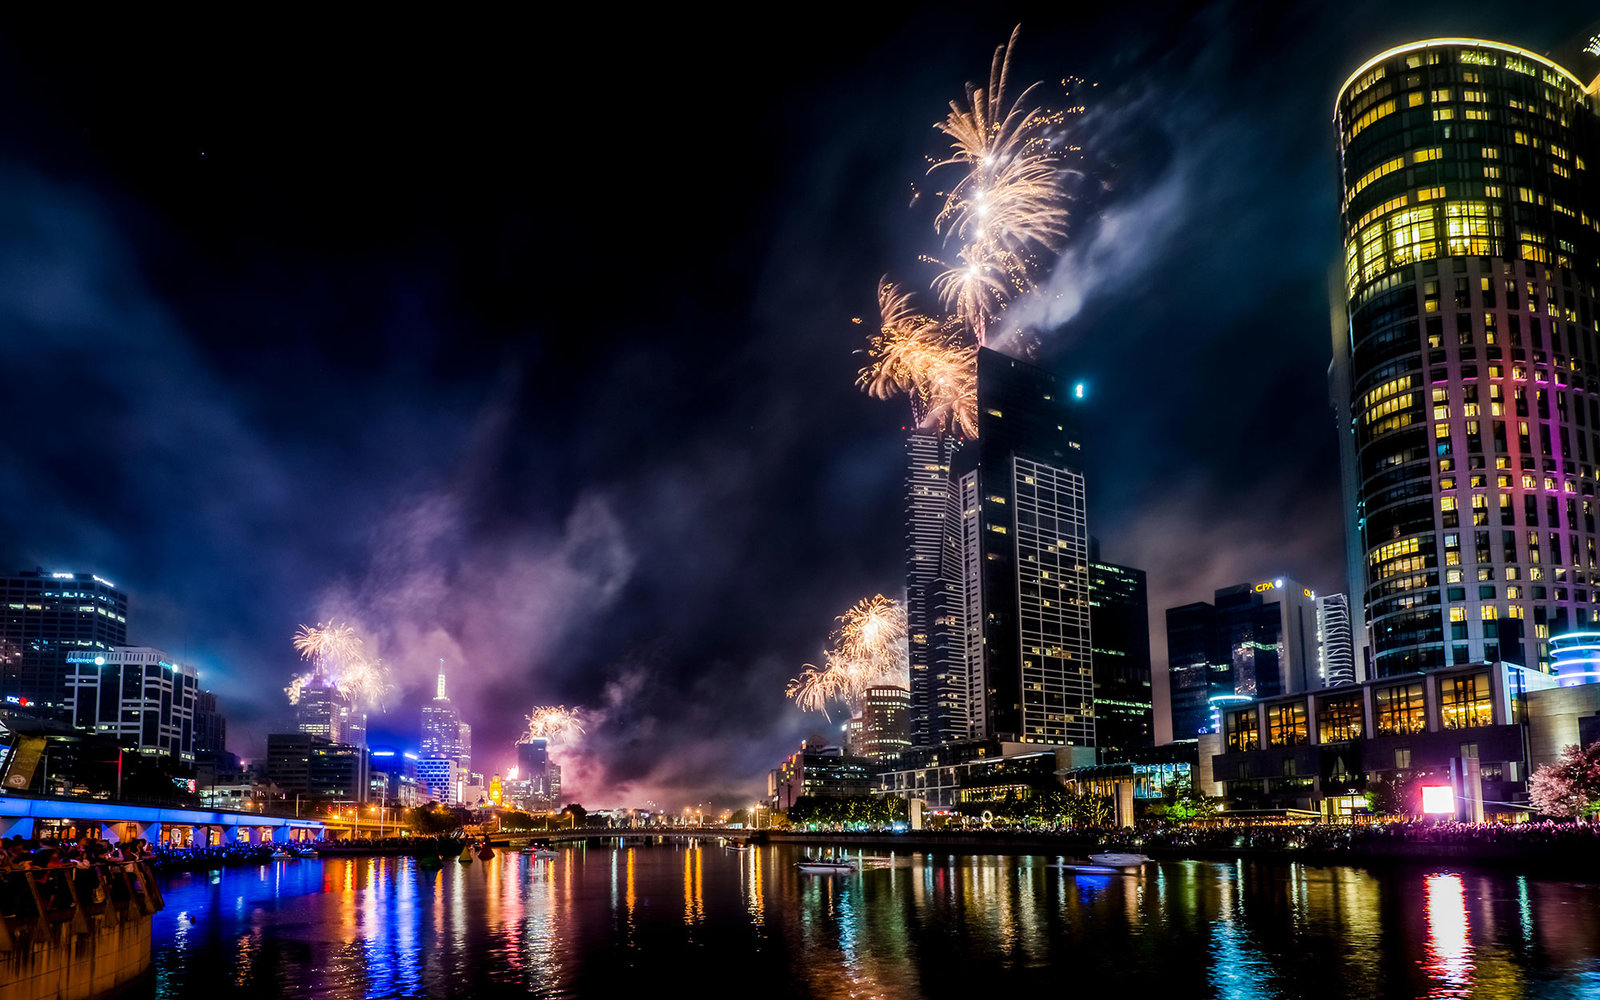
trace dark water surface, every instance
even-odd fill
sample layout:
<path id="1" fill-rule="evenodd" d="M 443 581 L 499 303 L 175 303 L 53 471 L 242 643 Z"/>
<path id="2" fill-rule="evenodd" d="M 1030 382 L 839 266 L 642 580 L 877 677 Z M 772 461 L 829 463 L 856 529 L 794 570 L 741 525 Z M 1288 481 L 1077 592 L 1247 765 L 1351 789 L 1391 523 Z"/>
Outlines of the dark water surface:
<path id="1" fill-rule="evenodd" d="M 970 1000 L 1081 995 L 1127 1000 L 1143 997 L 1600 997 L 1600 890 L 1598 886 L 1438 867 L 1368 871 L 1358 868 L 1180 862 L 1148 866 L 1143 876 L 1083 876 L 1048 866 L 1049 858 L 927 854 L 898 855 L 892 867 L 842 875 L 804 875 L 792 867 L 802 852 L 780 845 L 732 853 L 713 843 L 668 843 L 634 847 L 570 847 L 555 861 L 505 853 L 492 861 L 423 872 L 412 859 L 300 860 L 212 873 L 174 874 L 166 883 L 167 909 L 156 917 L 152 997 L 306 996 L 356 997 L 533 995 L 540 997 L 685 996 L 951 998 Z"/>

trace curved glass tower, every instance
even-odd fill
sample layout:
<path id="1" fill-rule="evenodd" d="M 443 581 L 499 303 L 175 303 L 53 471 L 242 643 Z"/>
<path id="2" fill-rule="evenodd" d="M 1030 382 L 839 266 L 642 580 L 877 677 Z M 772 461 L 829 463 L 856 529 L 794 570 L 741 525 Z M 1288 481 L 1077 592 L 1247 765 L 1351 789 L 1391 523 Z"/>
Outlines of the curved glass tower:
<path id="1" fill-rule="evenodd" d="M 1344 315 L 1335 322 L 1334 398 L 1341 411 L 1346 489 L 1352 520 L 1352 597 L 1362 597 L 1375 677 L 1461 663 L 1501 660 L 1549 670 L 1548 635 L 1600 621 L 1600 564 L 1596 553 L 1597 469 L 1600 465 L 1600 347 L 1596 333 L 1596 283 L 1600 276 L 1600 164 L 1595 87 L 1542 56 L 1503 43 L 1436 38 L 1381 52 L 1354 72 L 1339 92 L 1335 111 L 1342 184 Z"/>

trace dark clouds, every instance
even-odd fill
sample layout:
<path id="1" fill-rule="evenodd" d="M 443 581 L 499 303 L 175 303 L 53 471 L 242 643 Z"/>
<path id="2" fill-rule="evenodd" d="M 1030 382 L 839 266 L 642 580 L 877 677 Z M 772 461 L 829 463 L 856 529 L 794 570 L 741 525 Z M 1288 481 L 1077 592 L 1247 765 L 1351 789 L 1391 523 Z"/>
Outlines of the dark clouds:
<path id="1" fill-rule="evenodd" d="M 784 706 L 781 683 L 819 650 L 833 615 L 859 596 L 900 587 L 899 432 L 904 409 L 854 392 L 855 350 L 879 273 L 920 281 L 915 254 L 937 249 L 907 197 L 937 139 L 929 126 L 1019 18 L 1025 25 L 1017 79 L 1088 76 L 1086 141 L 1093 149 L 1079 236 L 1042 307 L 1041 360 L 1091 383 L 1091 520 L 1108 558 L 1148 568 L 1158 650 L 1162 608 L 1257 575 L 1293 574 L 1321 590 L 1341 589 L 1334 443 L 1323 383 L 1328 347 L 1325 271 L 1337 250 L 1330 100 L 1343 75 L 1374 50 L 1417 36 L 1476 32 L 1545 48 L 1578 25 L 1447 3 L 1410 8 L 1405 23 L 1362 27 L 1389 6 L 1238 4 L 1125 7 L 1086 18 L 1061 11 L 886 8 L 798 19 L 780 36 L 750 36 L 733 24 L 668 17 L 633 24 L 257 25 L 204 40 L 144 23 L 90 34 L 16 26 L 0 92 L 0 420 L 0 554 L 19 565 L 97 570 L 132 592 L 132 636 L 195 660 L 225 699 L 235 749 L 253 752 L 281 718 L 295 624 L 337 612 L 364 624 L 403 684 L 377 731 L 410 741 L 438 657 L 450 660 L 483 768 L 501 767 L 532 703 L 583 704 L 597 721 L 568 770 L 586 803 L 748 799 L 776 758 L 821 723 Z"/>

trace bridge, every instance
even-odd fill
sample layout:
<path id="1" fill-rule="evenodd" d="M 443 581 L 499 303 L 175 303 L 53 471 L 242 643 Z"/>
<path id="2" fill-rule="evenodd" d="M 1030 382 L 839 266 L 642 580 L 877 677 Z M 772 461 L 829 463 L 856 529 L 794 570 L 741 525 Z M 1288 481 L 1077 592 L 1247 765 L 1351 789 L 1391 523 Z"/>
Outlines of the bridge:
<path id="1" fill-rule="evenodd" d="M 143 806 L 115 802 L 60 798 L 37 798 L 0 794 L 0 836 L 22 836 L 25 840 L 52 830 L 72 829 L 79 835 L 90 832 L 108 840 L 119 841 L 142 838 L 155 844 L 176 839 L 179 843 L 210 844 L 215 834 L 218 844 L 245 840 L 255 843 L 313 840 L 330 835 L 330 821 L 281 817 L 250 813 Z"/>
<path id="2" fill-rule="evenodd" d="M 560 830 L 510 833 L 504 832 L 494 835 L 497 839 L 508 837 L 513 840 L 523 839 L 568 842 L 595 839 L 629 839 L 640 840 L 666 837 L 735 838 L 748 837 L 753 831 L 747 829 L 720 827 L 688 827 L 662 826 L 656 827 L 611 828 L 586 828 L 578 827 Z"/>

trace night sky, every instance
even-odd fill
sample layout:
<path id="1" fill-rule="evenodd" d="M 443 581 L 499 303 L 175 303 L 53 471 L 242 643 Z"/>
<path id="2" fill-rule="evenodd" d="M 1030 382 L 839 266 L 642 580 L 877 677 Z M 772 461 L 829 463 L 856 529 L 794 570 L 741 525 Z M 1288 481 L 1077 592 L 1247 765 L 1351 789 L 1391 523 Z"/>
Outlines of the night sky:
<path id="1" fill-rule="evenodd" d="M 193 661 L 224 703 L 231 749 L 249 757 L 291 716 L 282 690 L 297 665 L 288 637 L 299 624 L 336 616 L 363 626 L 401 682 L 372 740 L 410 747 L 441 656 L 474 735 L 474 768 L 503 771 L 528 707 L 564 702 L 590 712 L 590 735 L 565 762 L 568 789 L 587 806 L 750 802 L 773 765 L 825 722 L 785 704 L 782 683 L 820 653 L 833 616 L 860 597 L 903 590 L 900 482 L 905 402 L 869 400 L 852 386 L 880 274 L 921 285 L 933 276 L 915 255 L 938 252 L 923 170 L 942 145 L 931 127 L 1020 20 L 1017 82 L 1082 77 L 1084 169 L 1073 239 L 1053 279 L 1037 361 L 1088 386 L 1089 523 L 1106 559 L 1147 569 L 1156 662 L 1164 662 L 1164 609 L 1245 580 L 1288 574 L 1319 591 L 1343 591 L 1334 422 L 1327 402 L 1328 270 L 1339 254 L 1332 105 L 1337 87 L 1362 60 L 1391 44 L 1444 34 L 1489 37 L 1544 51 L 1572 40 L 1592 16 L 1581 4 L 1353 3 L 1265 3 L 1009 7 L 778 7 L 733 18 L 598 13 L 594 20 L 189 20 L 0 25 L 0 566 L 98 572 L 130 593 L 130 639 Z"/>

